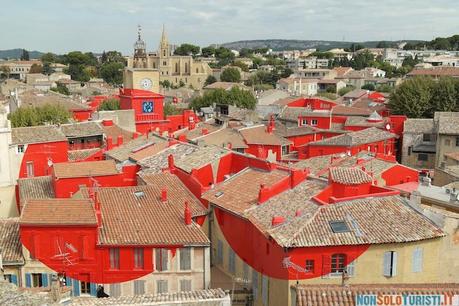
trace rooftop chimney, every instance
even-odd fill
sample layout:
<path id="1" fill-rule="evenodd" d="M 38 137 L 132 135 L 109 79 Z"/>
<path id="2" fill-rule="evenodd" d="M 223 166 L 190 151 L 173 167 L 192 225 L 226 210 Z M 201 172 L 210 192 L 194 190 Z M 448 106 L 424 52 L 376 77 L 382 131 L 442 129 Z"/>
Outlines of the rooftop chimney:
<path id="1" fill-rule="evenodd" d="M 113 147 L 113 140 L 111 136 L 108 136 L 106 140 L 106 148 L 107 150 L 111 150 Z"/>
<path id="2" fill-rule="evenodd" d="M 209 132 L 207 128 L 202 128 L 201 133 L 203 135 L 207 135 Z"/>
<path id="3" fill-rule="evenodd" d="M 302 211 L 299 209 L 297 209 L 295 213 L 295 216 L 298 217 L 302 215 Z"/>
<path id="4" fill-rule="evenodd" d="M 102 123 L 103 126 L 113 126 L 113 120 L 111 120 L 105 119 L 107 120 L 103 120 Z"/>
<path id="5" fill-rule="evenodd" d="M 191 225 L 192 221 L 191 217 L 191 213 L 188 202 L 186 200 L 185 203 L 185 207 L 184 214 L 185 224 L 187 225 Z"/>
<path id="6" fill-rule="evenodd" d="M 169 156 L 168 154 L 168 166 L 171 171 L 174 167 L 174 157 L 171 153 Z"/>
<path id="7" fill-rule="evenodd" d="M 165 187 L 164 186 L 161 190 L 161 200 L 162 202 L 166 202 L 167 200 L 167 188 Z"/>
<path id="8" fill-rule="evenodd" d="M 272 227 L 277 226 L 285 222 L 285 218 L 281 216 L 274 216 L 272 219 Z"/>
<path id="9" fill-rule="evenodd" d="M 123 144 L 123 135 L 118 135 L 117 140 L 117 145 L 120 146 Z"/>

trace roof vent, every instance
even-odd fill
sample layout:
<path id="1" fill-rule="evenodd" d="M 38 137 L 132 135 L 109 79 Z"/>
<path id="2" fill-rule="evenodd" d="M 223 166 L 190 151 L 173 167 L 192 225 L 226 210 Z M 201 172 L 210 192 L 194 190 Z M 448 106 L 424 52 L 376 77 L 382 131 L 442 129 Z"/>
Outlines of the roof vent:
<path id="1" fill-rule="evenodd" d="M 214 196 L 216 197 L 214 198 L 219 198 L 223 196 L 224 194 L 224 192 L 223 191 L 220 191 L 216 192 Z"/>
<path id="2" fill-rule="evenodd" d="M 161 200 L 162 202 L 166 202 L 167 200 L 167 188 L 163 187 L 161 190 Z"/>
<path id="3" fill-rule="evenodd" d="M 135 191 L 134 193 L 135 197 L 140 198 L 144 197 L 145 195 L 146 194 L 142 191 Z"/>

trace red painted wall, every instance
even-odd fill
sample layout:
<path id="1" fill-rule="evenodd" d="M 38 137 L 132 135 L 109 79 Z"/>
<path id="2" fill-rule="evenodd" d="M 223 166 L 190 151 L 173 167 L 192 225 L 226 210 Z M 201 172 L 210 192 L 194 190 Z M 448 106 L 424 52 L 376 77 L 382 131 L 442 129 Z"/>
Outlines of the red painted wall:
<path id="1" fill-rule="evenodd" d="M 289 103 L 288 104 L 289 107 L 309 107 L 313 110 L 330 110 L 332 107 L 338 105 L 334 102 L 324 100 L 317 98 L 300 98 L 296 100 Z"/>
<path id="2" fill-rule="evenodd" d="M 331 247 L 319 247 L 297 248 L 285 250 L 274 241 L 267 238 L 251 223 L 248 220 L 242 219 L 219 208 L 215 207 L 216 218 L 219 226 L 226 240 L 231 247 L 240 258 L 258 272 L 271 277 L 282 279 L 306 279 L 319 277 L 330 272 L 330 258 L 333 253 L 343 253 L 347 255 L 346 265 L 362 254 L 369 246 L 364 245 Z M 303 267 L 306 259 L 314 260 L 314 264 L 315 270 L 311 273 L 303 273 L 290 269 L 283 268 L 283 259 L 290 257 L 291 262 Z"/>
<path id="3" fill-rule="evenodd" d="M 276 153 L 276 160 L 281 160 L 281 154 L 282 150 L 280 145 L 278 146 L 270 145 L 266 145 L 248 144 L 248 147 L 245 151 L 245 153 L 250 154 L 258 158 L 262 158 L 263 159 L 267 158 L 269 150 L 271 150 L 275 155 Z"/>
<path id="4" fill-rule="evenodd" d="M 392 167 L 381 174 L 381 176 L 385 181 L 387 186 L 391 186 L 409 182 L 419 182 L 419 173 L 417 170 L 398 164 Z"/>
<path id="5" fill-rule="evenodd" d="M 130 166 L 124 166 L 121 173 L 116 175 L 100 176 L 86 177 L 68 178 L 64 178 L 56 179 L 53 173 L 53 185 L 55 193 L 55 198 L 70 198 L 73 194 L 79 190 L 81 185 L 89 187 L 93 187 L 96 181 L 100 187 L 114 187 L 133 186 L 137 185 L 137 179 L 136 174 L 140 169 L 140 167 L 136 165 Z"/>
<path id="6" fill-rule="evenodd" d="M 68 145 L 67 141 L 63 141 L 59 142 L 42 143 L 34 144 L 28 144 L 22 160 L 19 172 L 19 178 L 27 178 L 27 162 L 33 162 L 34 176 L 43 176 L 51 174 L 51 170 L 48 164 L 48 160 L 51 159 L 53 163 L 60 162 L 64 162 L 68 161 Z"/>
<path id="7" fill-rule="evenodd" d="M 21 241 L 28 250 L 38 259 L 50 268 L 57 272 L 65 272 L 66 276 L 80 280 L 89 281 L 93 283 L 116 283 L 136 279 L 154 271 L 153 260 L 153 253 L 152 248 L 161 246 L 148 246 L 144 247 L 144 269 L 134 269 L 134 248 L 127 246 L 120 247 L 120 269 L 114 270 L 110 269 L 109 247 L 100 247 L 96 245 L 97 239 L 97 227 L 68 227 L 62 226 L 58 227 L 20 226 Z M 61 249 L 70 253 L 68 259 L 73 263 L 68 265 L 68 262 L 54 256 L 59 254 L 58 241 Z M 71 244 L 76 250 L 75 252 L 65 248 L 65 243 Z M 174 250 L 182 246 L 174 246 L 172 250 Z"/>
<path id="8" fill-rule="evenodd" d="M 345 153 L 349 151 L 352 155 L 354 155 L 361 151 L 366 151 L 384 154 L 388 154 L 389 151 L 391 155 L 395 155 L 395 145 L 393 140 L 389 140 L 385 142 L 381 141 L 354 147 L 337 146 L 315 145 L 308 145 L 301 147 L 301 151 L 299 151 L 299 158 L 302 159 L 308 158 L 316 156 L 326 155 L 340 153 Z"/>
<path id="9" fill-rule="evenodd" d="M 71 110 L 73 119 L 79 122 L 86 121 L 87 121 L 90 119 L 93 112 L 92 110 Z"/>
<path id="10" fill-rule="evenodd" d="M 124 110 L 125 109 L 134 109 L 136 115 L 141 115 L 145 114 L 150 115 L 156 115 L 158 120 L 163 120 L 164 118 L 163 104 L 164 96 L 154 93 L 150 91 L 143 90 L 129 89 L 120 89 L 120 108 Z M 145 101 L 153 101 L 153 113 L 144 113 L 142 107 Z"/>

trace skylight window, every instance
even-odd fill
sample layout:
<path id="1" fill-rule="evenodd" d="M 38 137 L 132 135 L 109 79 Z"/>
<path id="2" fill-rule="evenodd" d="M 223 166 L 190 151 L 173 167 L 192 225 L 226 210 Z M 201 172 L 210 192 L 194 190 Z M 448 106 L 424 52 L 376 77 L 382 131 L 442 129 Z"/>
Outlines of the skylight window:
<path id="1" fill-rule="evenodd" d="M 340 220 L 338 221 L 330 221 L 329 223 L 331 228 L 334 233 L 341 233 L 350 232 L 350 229 L 345 221 Z"/>
<path id="2" fill-rule="evenodd" d="M 145 194 L 143 191 L 135 191 L 134 194 L 137 198 L 140 198 L 146 195 Z"/>
<path id="3" fill-rule="evenodd" d="M 219 198 L 224 195 L 224 192 L 223 191 L 219 191 L 215 193 L 215 197 L 218 198 Z"/>

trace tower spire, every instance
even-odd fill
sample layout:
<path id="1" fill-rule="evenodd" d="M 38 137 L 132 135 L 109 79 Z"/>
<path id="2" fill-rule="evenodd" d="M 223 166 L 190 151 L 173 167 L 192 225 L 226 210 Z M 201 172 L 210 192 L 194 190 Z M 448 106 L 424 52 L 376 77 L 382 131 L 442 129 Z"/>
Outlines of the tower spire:
<path id="1" fill-rule="evenodd" d="M 166 46 L 168 44 L 167 39 L 166 30 L 165 32 L 165 27 L 164 22 L 162 28 L 161 44 L 161 45 Z"/>

